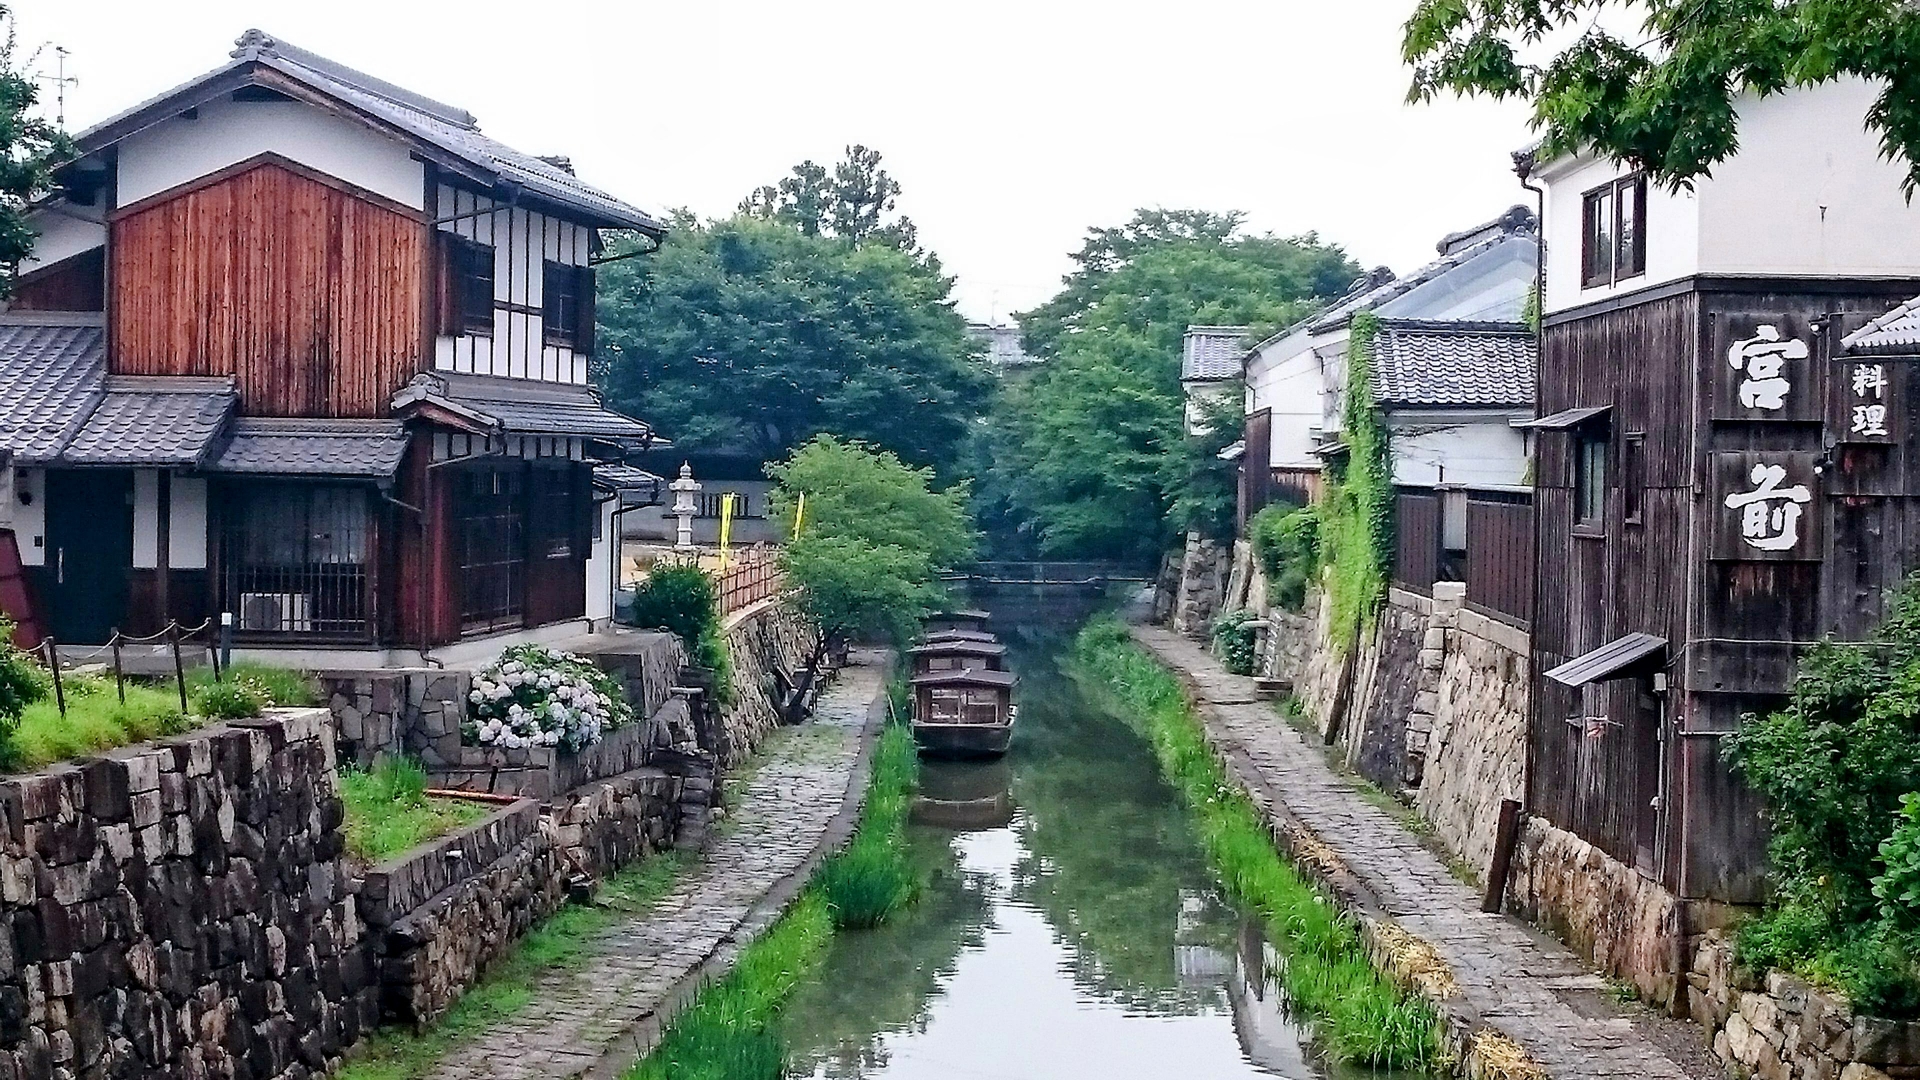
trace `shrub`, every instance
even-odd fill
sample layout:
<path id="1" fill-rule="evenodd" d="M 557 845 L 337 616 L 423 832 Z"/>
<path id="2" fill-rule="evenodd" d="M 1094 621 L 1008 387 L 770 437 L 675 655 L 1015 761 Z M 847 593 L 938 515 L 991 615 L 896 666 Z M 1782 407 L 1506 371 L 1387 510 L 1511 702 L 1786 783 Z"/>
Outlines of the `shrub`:
<path id="1" fill-rule="evenodd" d="M 1248 534 L 1254 555 L 1267 579 L 1268 594 L 1271 601 L 1290 611 L 1301 610 L 1318 569 L 1320 556 L 1320 515 L 1315 506 L 1296 507 L 1277 504 L 1261 510 L 1248 524 Z"/>
<path id="2" fill-rule="evenodd" d="M 27 653 L 12 646 L 13 623 L 0 618 L 0 736 L 10 737 L 27 707 L 45 698 L 51 691 L 51 681 L 48 673 Z"/>
<path id="3" fill-rule="evenodd" d="M 1245 610 L 1235 610 L 1224 613 L 1216 619 L 1212 627 L 1212 639 L 1215 651 L 1228 671 L 1238 675 L 1251 675 L 1254 671 L 1257 631 L 1253 624 L 1257 619 L 1253 612 Z"/>
<path id="4" fill-rule="evenodd" d="M 462 735 L 469 744 L 511 749 L 544 746 L 578 751 L 599 741 L 604 732 L 631 723 L 634 714 L 619 683 L 575 654 L 558 652 L 540 645 L 524 644 L 507 648 L 495 662 L 476 676 Z"/>
<path id="5" fill-rule="evenodd" d="M 1879 850 L 1885 870 L 1872 880 L 1872 891 L 1880 903 L 1882 919 L 1905 933 L 1920 930 L 1920 794 L 1910 793 L 1903 796 L 1899 823 Z"/>
<path id="6" fill-rule="evenodd" d="M 636 589 L 633 608 L 634 626 L 671 631 L 681 638 L 692 652 L 704 633 L 718 623 L 718 604 L 716 588 L 707 572 L 692 564 L 654 567 L 647 579 Z"/>
<path id="7" fill-rule="evenodd" d="M 195 694 L 203 688 L 216 682 L 243 681 L 265 695 L 267 707 L 296 707 L 320 704 L 319 696 L 310 677 L 304 672 L 252 661 L 242 661 L 227 665 L 217 681 L 211 668 L 200 667 L 187 672 L 189 694 Z"/>
<path id="8" fill-rule="evenodd" d="M 193 691 L 190 701 L 195 714 L 211 719 L 230 720 L 259 716 L 264 709 L 273 705 L 273 700 L 266 689 L 246 679 L 237 677 L 225 681 L 204 684 Z"/>

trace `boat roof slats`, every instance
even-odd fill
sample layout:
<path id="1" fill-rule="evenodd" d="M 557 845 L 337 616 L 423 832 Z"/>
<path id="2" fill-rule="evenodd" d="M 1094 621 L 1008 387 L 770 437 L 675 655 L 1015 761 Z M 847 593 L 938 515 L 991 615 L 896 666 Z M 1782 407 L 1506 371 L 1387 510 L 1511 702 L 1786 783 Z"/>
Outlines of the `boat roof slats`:
<path id="1" fill-rule="evenodd" d="M 989 670 L 946 670 L 915 676 L 910 682 L 916 686 L 936 686 L 947 685 L 1010 688 L 1015 684 L 1016 678 L 1012 672 Z"/>
<path id="2" fill-rule="evenodd" d="M 1667 639 L 1643 632 L 1635 632 L 1616 639 L 1589 652 L 1548 670 L 1545 674 L 1547 678 L 1571 687 L 1578 687 L 1619 677 L 1629 669 L 1667 648 Z"/>
<path id="3" fill-rule="evenodd" d="M 925 656 L 969 655 L 974 656 L 1001 656 L 1007 652 L 1007 647 L 997 642 L 965 639 L 933 642 L 916 646 L 910 650 L 912 655 Z"/>
<path id="4" fill-rule="evenodd" d="M 983 631 L 961 630 L 960 629 L 935 631 L 925 635 L 925 643 L 959 641 L 994 642 L 998 640 L 993 634 Z"/>

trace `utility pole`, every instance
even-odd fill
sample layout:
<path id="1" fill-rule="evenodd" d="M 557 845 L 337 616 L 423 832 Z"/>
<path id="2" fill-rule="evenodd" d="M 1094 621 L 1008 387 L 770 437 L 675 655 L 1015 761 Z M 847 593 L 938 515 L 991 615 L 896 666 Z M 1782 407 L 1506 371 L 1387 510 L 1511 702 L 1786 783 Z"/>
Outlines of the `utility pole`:
<path id="1" fill-rule="evenodd" d="M 68 86 L 78 84 L 78 78 L 65 74 L 65 63 L 70 51 L 63 46 L 55 44 L 53 48 L 56 55 L 56 74 L 52 76 L 42 75 L 34 76 L 37 81 L 50 83 L 55 87 L 56 103 L 56 127 L 64 133 L 66 129 L 65 120 L 65 97 Z"/>

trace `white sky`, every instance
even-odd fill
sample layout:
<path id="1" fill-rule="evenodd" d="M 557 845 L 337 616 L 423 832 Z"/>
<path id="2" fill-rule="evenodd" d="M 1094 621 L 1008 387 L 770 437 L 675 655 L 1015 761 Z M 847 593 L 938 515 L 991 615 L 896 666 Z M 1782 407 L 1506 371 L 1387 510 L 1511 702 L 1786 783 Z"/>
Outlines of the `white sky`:
<path id="1" fill-rule="evenodd" d="M 1522 105 L 1477 101 L 1406 107 L 1398 28 L 1414 0 L 1192 0 L 1154 5 L 1122 0 L 976 0 L 938 5 L 901 0 L 709 0 L 692 3 L 433 3 L 351 0 L 285 5 L 207 0 L 15 0 L 20 54 L 52 41 L 71 49 L 68 129 L 78 129 L 223 62 L 235 36 L 249 26 L 475 113 L 488 134 L 531 153 L 569 153 L 583 178 L 651 211 L 683 206 L 716 216 L 805 157 L 830 163 L 850 141 L 876 147 L 905 189 L 903 207 L 958 281 L 959 308 L 971 318 L 1002 317 L 1050 297 L 1088 227 L 1123 223 L 1137 206 L 1247 211 L 1251 228 L 1287 234 L 1315 230 L 1370 266 L 1384 263 L 1403 273 L 1431 257 L 1440 235 L 1486 220 L 1526 197 L 1510 170 L 1509 153 L 1529 140 Z"/>

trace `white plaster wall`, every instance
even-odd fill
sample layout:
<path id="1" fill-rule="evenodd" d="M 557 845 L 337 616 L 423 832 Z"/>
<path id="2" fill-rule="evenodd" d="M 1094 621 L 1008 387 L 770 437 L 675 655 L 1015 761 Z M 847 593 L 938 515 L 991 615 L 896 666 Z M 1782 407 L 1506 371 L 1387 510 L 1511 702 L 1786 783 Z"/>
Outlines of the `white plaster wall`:
<path id="1" fill-rule="evenodd" d="M 1906 166 L 1881 157 L 1878 136 L 1865 129 L 1864 117 L 1878 92 L 1875 86 L 1857 78 L 1808 90 L 1742 102 L 1740 109 L 1740 153 L 1722 165 L 1700 191 L 1700 260 L 1703 273 L 1832 276 L 1920 276 L 1920 206 L 1909 205 L 1900 187 Z"/>
<path id="2" fill-rule="evenodd" d="M 438 214 L 443 217 L 463 215 L 438 227 L 494 248 L 495 303 L 539 310 L 544 302 L 544 261 L 580 266 L 590 261 L 592 229 L 522 208 L 495 208 L 495 201 L 443 184 L 438 193 Z M 588 382 L 588 358 L 568 348 L 545 345 L 543 320 L 540 315 L 496 307 L 493 335 L 440 336 L 435 343 L 435 366 L 440 370 L 581 384 Z"/>
<path id="3" fill-rule="evenodd" d="M 45 472 L 40 469 L 15 469 L 14 474 L 14 489 L 9 501 L 13 516 L 13 527 L 24 565 L 43 566 L 46 560 L 45 529 Z M 19 496 L 30 493 L 31 499 L 28 504 L 20 504 Z"/>
<path id="4" fill-rule="evenodd" d="M 1548 187 L 1544 228 L 1547 250 L 1547 266 L 1543 312 L 1560 311 L 1700 273 L 1700 195 L 1693 192 L 1674 193 L 1656 184 L 1649 185 L 1647 200 L 1647 273 L 1612 285 L 1583 289 L 1581 277 L 1584 194 L 1628 171 L 1609 162 L 1586 159 L 1559 163 L 1542 170 L 1538 180 Z"/>
<path id="5" fill-rule="evenodd" d="M 370 129 L 298 102 L 240 102 L 217 100 L 199 107 L 197 119 L 171 118 L 128 138 L 119 147 L 117 201 L 124 206 L 269 151 L 416 209 L 424 205 L 423 164 L 411 158 L 407 146 Z"/>
<path id="6" fill-rule="evenodd" d="M 1474 486 L 1519 486 L 1527 481 L 1527 459 L 1524 433 L 1511 427 L 1512 420 L 1527 418 L 1529 410 L 1512 411 L 1442 414 L 1394 413 L 1388 416 L 1395 483 L 1415 485 L 1458 484 Z"/>
<path id="7" fill-rule="evenodd" d="M 598 529 L 590 550 L 586 566 L 586 605 L 585 616 L 589 619 L 610 619 L 613 613 L 614 590 L 617 586 L 616 569 L 619 564 L 620 538 L 615 527 L 614 501 L 610 500 L 600 505 Z"/>
<path id="8" fill-rule="evenodd" d="M 173 477 L 169 497 L 169 566 L 174 569 L 205 569 L 207 565 L 207 488 L 205 479 Z M 157 470 L 136 470 L 134 474 L 133 543 L 132 566 L 138 569 L 153 569 L 158 567 L 158 496 L 159 474 Z"/>
<path id="9" fill-rule="evenodd" d="M 20 272 L 24 274 L 103 245 L 106 241 L 106 226 L 97 220 L 84 220 L 74 215 L 97 215 L 99 209 L 62 204 L 62 210 L 43 209 L 28 215 L 28 223 L 37 233 L 33 253 L 21 262 Z"/>
<path id="10" fill-rule="evenodd" d="M 1304 467 L 1317 465 L 1310 430 L 1322 426 L 1324 381 L 1321 364 L 1312 347 L 1312 339 L 1302 330 L 1260 349 L 1249 359 L 1247 379 L 1248 415 L 1271 409 L 1270 465 L 1277 467 Z"/>

